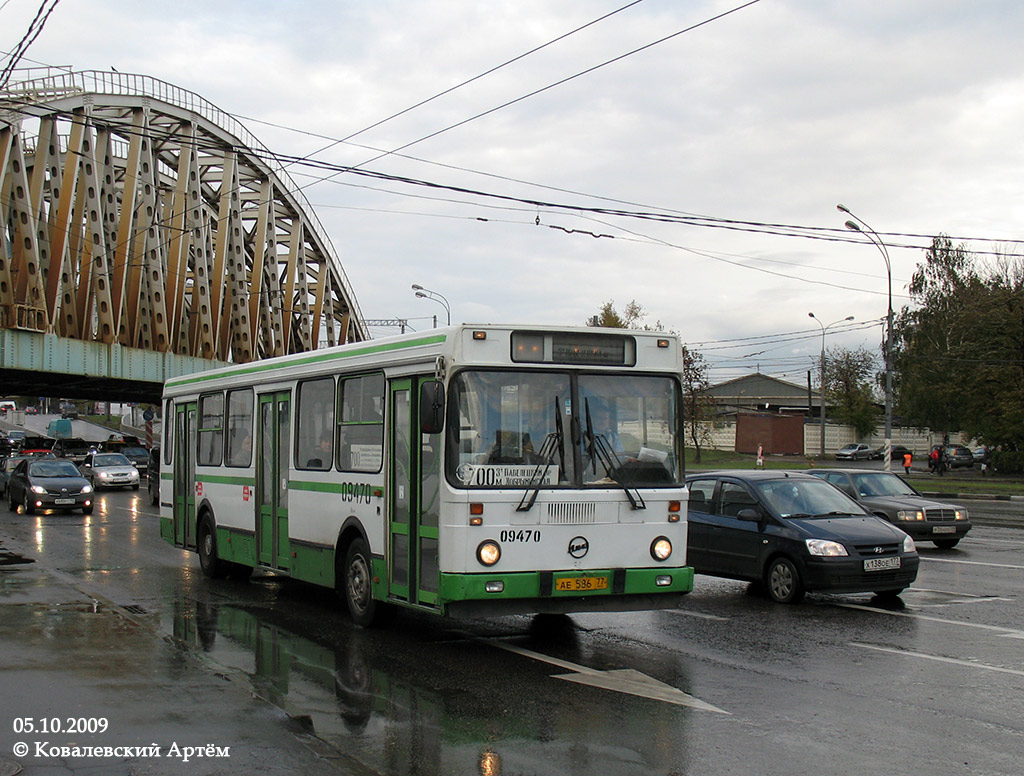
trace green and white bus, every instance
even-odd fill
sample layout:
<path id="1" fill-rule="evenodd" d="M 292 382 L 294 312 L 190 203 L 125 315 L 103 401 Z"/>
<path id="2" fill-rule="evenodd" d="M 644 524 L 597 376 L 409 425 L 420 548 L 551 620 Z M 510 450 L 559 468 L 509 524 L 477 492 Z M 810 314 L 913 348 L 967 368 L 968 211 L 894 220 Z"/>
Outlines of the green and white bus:
<path id="1" fill-rule="evenodd" d="M 672 608 L 693 588 L 693 570 L 686 566 L 686 492 L 684 487 L 680 343 L 666 334 L 623 330 L 461 325 L 233 366 L 169 380 L 165 388 L 161 533 L 173 545 L 197 551 L 203 572 L 211 577 L 265 570 L 337 589 L 358 624 L 370 625 L 400 606 L 455 616 Z"/>

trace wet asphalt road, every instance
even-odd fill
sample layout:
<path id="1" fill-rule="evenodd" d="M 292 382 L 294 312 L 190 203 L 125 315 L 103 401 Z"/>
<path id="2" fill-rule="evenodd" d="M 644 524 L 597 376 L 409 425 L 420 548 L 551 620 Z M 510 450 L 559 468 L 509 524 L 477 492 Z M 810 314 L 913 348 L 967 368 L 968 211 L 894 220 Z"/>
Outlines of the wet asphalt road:
<path id="1" fill-rule="evenodd" d="M 402 614 L 388 631 L 353 628 L 330 593 L 284 579 L 259 576 L 247 583 L 205 580 L 195 558 L 159 540 L 157 518 L 143 491 L 103 493 L 95 515 L 23 516 L 0 509 L 0 768 L 15 761 L 29 773 L 181 773 L 580 774 L 830 774 L 837 773 L 1020 774 L 1024 745 L 1024 530 L 979 525 L 954 551 L 922 546 L 922 572 L 899 606 L 882 608 L 869 595 L 811 596 L 798 607 L 777 606 L 739 583 L 698 576 L 695 591 L 678 611 L 456 622 Z M 202 743 L 233 747 L 229 758 L 115 758 L 116 768 L 99 768 L 93 759 L 14 756 L 16 719 L 72 716 L 108 717 L 111 731 L 88 739 L 109 746 Z M 975 513 L 991 505 L 972 501 Z"/>

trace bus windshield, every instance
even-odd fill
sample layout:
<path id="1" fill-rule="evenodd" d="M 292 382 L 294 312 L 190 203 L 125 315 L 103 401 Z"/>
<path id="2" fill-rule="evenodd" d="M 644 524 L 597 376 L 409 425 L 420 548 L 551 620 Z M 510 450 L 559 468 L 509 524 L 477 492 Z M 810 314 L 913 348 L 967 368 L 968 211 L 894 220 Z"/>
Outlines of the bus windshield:
<path id="1" fill-rule="evenodd" d="M 679 461 L 678 410 L 679 383 L 667 376 L 562 373 L 553 371 L 501 371 L 465 370 L 454 377 L 446 477 L 454 486 L 467 488 L 615 486 L 643 487 L 677 485 L 682 479 Z"/>

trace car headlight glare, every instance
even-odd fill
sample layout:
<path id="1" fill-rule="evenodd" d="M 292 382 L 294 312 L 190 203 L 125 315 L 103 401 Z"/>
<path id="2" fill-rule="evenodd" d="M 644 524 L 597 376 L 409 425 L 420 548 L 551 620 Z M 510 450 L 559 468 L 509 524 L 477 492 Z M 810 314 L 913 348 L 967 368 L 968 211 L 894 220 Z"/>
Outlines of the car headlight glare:
<path id="1" fill-rule="evenodd" d="M 896 514 L 897 519 L 902 520 L 912 520 L 919 521 L 924 520 L 924 513 L 919 510 L 899 510 Z"/>
<path id="2" fill-rule="evenodd" d="M 955 520 L 968 520 L 968 512 L 963 509 L 959 509 L 955 511 Z"/>
<path id="3" fill-rule="evenodd" d="M 83 494 L 87 494 L 92 492 L 93 490 L 92 486 L 88 484 L 87 484 L 82 488 L 81 493 Z"/>
<path id="4" fill-rule="evenodd" d="M 497 542 L 493 540 L 486 540 L 477 547 L 477 556 L 478 560 L 482 565 L 490 567 L 494 565 L 500 560 L 501 550 Z"/>
<path id="5" fill-rule="evenodd" d="M 906 535 L 903 541 L 903 553 L 912 553 L 916 552 L 916 547 L 915 543 L 913 539 L 910 535 Z"/>
<path id="6" fill-rule="evenodd" d="M 843 544 L 829 540 L 817 539 L 806 539 L 805 542 L 808 550 L 811 555 L 815 556 L 834 557 L 847 556 L 848 552 Z"/>
<path id="7" fill-rule="evenodd" d="M 653 558 L 658 561 L 663 561 L 669 558 L 672 553 L 672 546 L 669 539 L 663 536 L 660 536 L 651 543 L 650 552 Z"/>
<path id="8" fill-rule="evenodd" d="M 100 471 L 98 475 L 100 479 L 109 479 L 111 476 L 110 472 Z"/>
<path id="9" fill-rule="evenodd" d="M 30 487 L 32 492 L 38 494 L 45 494 L 46 490 L 43 486 L 34 485 Z"/>

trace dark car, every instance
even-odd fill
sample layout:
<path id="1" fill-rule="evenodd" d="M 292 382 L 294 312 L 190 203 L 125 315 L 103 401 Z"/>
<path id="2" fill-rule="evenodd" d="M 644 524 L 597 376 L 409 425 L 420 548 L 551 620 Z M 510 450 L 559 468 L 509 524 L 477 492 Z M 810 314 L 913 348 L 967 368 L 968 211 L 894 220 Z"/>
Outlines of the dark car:
<path id="1" fill-rule="evenodd" d="M 838 460 L 868 460 L 872 458 L 874 451 L 868 445 L 861 443 L 852 443 L 844 446 L 835 452 L 835 458 Z"/>
<path id="2" fill-rule="evenodd" d="M 902 463 L 904 455 L 913 452 L 904 445 L 894 444 L 890 448 L 890 460 Z M 884 459 L 884 446 L 873 450 L 871 458 L 874 460 L 880 460 Z"/>
<path id="3" fill-rule="evenodd" d="M 871 470 L 843 469 L 815 469 L 811 474 L 825 479 L 856 500 L 869 511 L 901 528 L 918 541 L 932 541 L 938 548 L 951 549 L 972 529 L 968 513 L 964 507 L 925 498 L 896 473 Z"/>
<path id="4" fill-rule="evenodd" d="M 869 592 L 895 597 L 915 580 L 920 562 L 913 540 L 907 533 L 869 513 L 841 491 L 809 473 L 739 470 L 695 474 L 686 478 L 689 494 L 687 562 L 697 573 L 749 581 L 762 585 L 777 603 L 798 603 L 806 591 L 845 592 Z"/>
<path id="5" fill-rule="evenodd" d="M 151 505 L 156 506 L 160 504 L 160 447 L 155 447 L 150 450 L 149 455 L 147 478 L 147 487 Z"/>
<path id="6" fill-rule="evenodd" d="M 957 444 L 945 445 L 945 455 L 946 463 L 949 468 L 970 468 L 974 466 L 974 456 L 971 450 L 965 446 Z"/>
<path id="7" fill-rule="evenodd" d="M 52 449 L 52 453 L 59 458 L 63 458 L 72 461 L 77 465 L 83 463 L 88 454 L 94 450 L 94 443 L 78 438 L 67 438 L 57 439 Z"/>
<path id="8" fill-rule="evenodd" d="M 93 510 L 93 488 L 72 462 L 52 458 L 38 458 L 22 460 L 11 474 L 7 489 L 7 503 L 12 512 L 22 505 L 25 514 L 31 514 L 37 509 L 81 509 L 84 514 L 91 514 Z"/>
<path id="9" fill-rule="evenodd" d="M 6 493 L 7 484 L 11 474 L 20 462 L 28 456 L 17 454 L 10 455 L 0 459 L 0 498 Z"/>
<path id="10" fill-rule="evenodd" d="M 143 446 L 129 444 L 123 446 L 117 451 L 129 459 L 135 466 L 141 474 L 145 474 L 148 468 L 149 456 L 149 451 Z"/>

